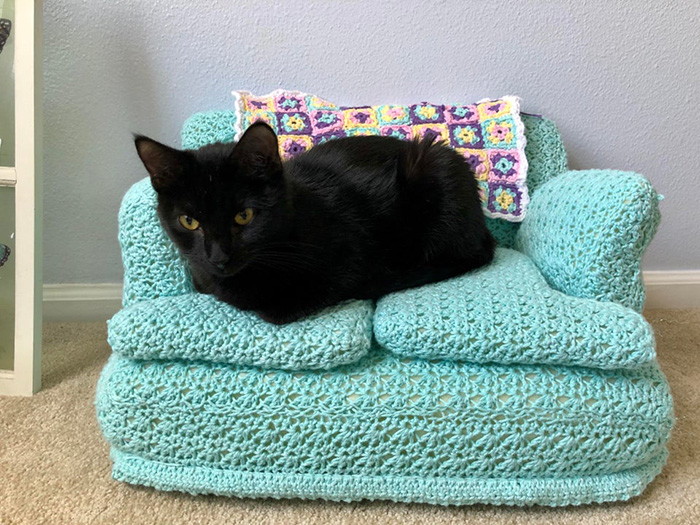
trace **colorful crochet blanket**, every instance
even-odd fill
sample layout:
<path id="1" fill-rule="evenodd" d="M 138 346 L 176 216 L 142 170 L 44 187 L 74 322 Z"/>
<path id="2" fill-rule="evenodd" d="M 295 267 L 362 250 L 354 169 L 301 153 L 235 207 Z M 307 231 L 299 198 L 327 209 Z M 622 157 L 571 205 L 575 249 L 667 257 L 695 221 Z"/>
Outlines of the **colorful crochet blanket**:
<path id="1" fill-rule="evenodd" d="M 514 222 L 522 222 L 529 200 L 526 183 L 528 164 L 525 154 L 526 141 L 517 97 L 508 96 L 493 100 L 486 99 L 473 104 L 434 104 L 426 102 L 411 105 L 339 106 L 313 95 L 296 91 L 278 90 L 267 95 L 256 96 L 246 91 L 233 91 L 236 101 L 236 141 L 251 123 L 261 120 L 271 125 L 278 134 L 281 155 L 285 160 L 328 140 L 349 136 L 366 135 L 391 136 L 405 140 L 432 134 L 444 141 L 465 157 L 475 173 L 484 211 L 487 216 Z"/>

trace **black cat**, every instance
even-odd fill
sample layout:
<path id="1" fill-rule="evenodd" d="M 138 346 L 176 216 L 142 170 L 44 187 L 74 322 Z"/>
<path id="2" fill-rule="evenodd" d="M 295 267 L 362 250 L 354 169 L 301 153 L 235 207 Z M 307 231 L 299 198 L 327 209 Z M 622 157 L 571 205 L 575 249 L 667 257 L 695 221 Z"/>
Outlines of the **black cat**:
<path id="1" fill-rule="evenodd" d="M 277 324 L 288 323 L 347 299 L 374 299 L 391 292 L 453 277 L 491 262 L 495 243 L 486 227 L 475 180 L 463 156 L 430 137 L 409 142 L 387 137 L 354 137 L 328 141 L 283 163 L 279 157 L 277 136 L 269 126 L 258 121 L 249 127 L 238 143 L 209 145 L 196 150 L 176 150 L 140 135 L 135 138 L 136 147 L 158 195 L 158 212 L 162 225 L 189 263 L 196 289 L 244 310 L 254 310 L 262 319 Z"/>

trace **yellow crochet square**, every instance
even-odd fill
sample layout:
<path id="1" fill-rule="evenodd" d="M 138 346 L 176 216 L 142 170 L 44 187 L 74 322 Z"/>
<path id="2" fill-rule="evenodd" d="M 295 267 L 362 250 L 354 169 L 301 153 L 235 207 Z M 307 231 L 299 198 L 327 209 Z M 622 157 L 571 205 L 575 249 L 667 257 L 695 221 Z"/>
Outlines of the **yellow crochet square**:
<path id="1" fill-rule="evenodd" d="M 422 138 L 428 131 L 433 132 L 437 137 L 436 141 L 445 141 L 449 143 L 449 131 L 446 123 L 433 123 L 431 124 L 418 124 L 411 126 L 413 130 L 413 136 Z"/>
<path id="2" fill-rule="evenodd" d="M 477 110 L 479 115 L 479 119 L 483 121 L 487 119 L 500 117 L 509 115 L 512 109 L 509 101 L 498 99 L 500 100 L 482 102 L 477 105 Z"/>
<path id="3" fill-rule="evenodd" d="M 378 126 L 376 111 L 375 107 L 362 107 L 358 108 L 351 108 L 343 111 L 344 117 L 344 125 L 345 129 L 350 130 L 360 128 L 374 128 Z"/>
<path id="4" fill-rule="evenodd" d="M 460 148 L 454 148 L 457 152 L 464 156 L 475 175 L 476 180 L 481 181 L 487 181 L 490 170 L 490 164 L 488 156 L 488 151 L 480 149 Z"/>
<path id="5" fill-rule="evenodd" d="M 258 97 L 247 95 L 242 95 L 241 99 L 243 103 L 244 110 L 252 112 L 255 111 L 268 111 L 273 112 L 275 111 L 274 98 L 271 96 L 264 96 Z"/>

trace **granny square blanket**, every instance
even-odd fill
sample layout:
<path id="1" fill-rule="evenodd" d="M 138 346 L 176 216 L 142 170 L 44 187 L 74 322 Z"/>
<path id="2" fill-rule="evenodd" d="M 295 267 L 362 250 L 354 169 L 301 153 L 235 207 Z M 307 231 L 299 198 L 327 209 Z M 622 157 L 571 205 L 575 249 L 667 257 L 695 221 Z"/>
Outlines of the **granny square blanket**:
<path id="1" fill-rule="evenodd" d="M 435 104 L 424 102 L 410 105 L 338 106 L 316 96 L 297 91 L 277 90 L 267 95 L 255 96 L 247 91 L 235 91 L 237 120 L 235 140 L 239 140 L 246 128 L 255 121 L 264 120 L 277 131 L 282 159 L 288 159 L 328 140 L 349 136 L 370 135 L 390 136 L 406 140 L 431 134 L 448 144 L 465 157 L 475 174 L 485 215 L 513 222 L 522 222 L 529 200 L 526 183 L 528 164 L 525 154 L 526 140 L 517 97 L 508 96 L 493 100 L 485 99 L 473 104 Z"/>

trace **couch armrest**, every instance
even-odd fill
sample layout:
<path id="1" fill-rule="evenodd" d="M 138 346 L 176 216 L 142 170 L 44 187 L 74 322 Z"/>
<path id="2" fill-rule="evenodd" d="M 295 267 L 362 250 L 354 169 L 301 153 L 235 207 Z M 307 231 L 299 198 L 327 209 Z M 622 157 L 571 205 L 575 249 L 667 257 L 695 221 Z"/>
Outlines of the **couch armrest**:
<path id="1" fill-rule="evenodd" d="M 184 260 L 161 226 L 157 213 L 157 196 L 151 185 L 150 180 L 146 178 L 134 184 L 127 192 L 123 198 L 119 213 L 119 240 L 124 268 L 123 306 L 127 306 L 134 303 L 163 296 L 176 296 L 194 291 L 191 277 Z"/>
<path id="2" fill-rule="evenodd" d="M 533 260 L 551 286 L 569 295 L 619 303 L 638 311 L 642 311 L 645 295 L 640 266 L 643 253 L 658 228 L 660 217 L 658 205 L 659 197 L 647 179 L 636 173 L 611 170 L 568 171 L 542 185 L 532 196 L 527 213 L 516 236 L 515 247 Z"/>

